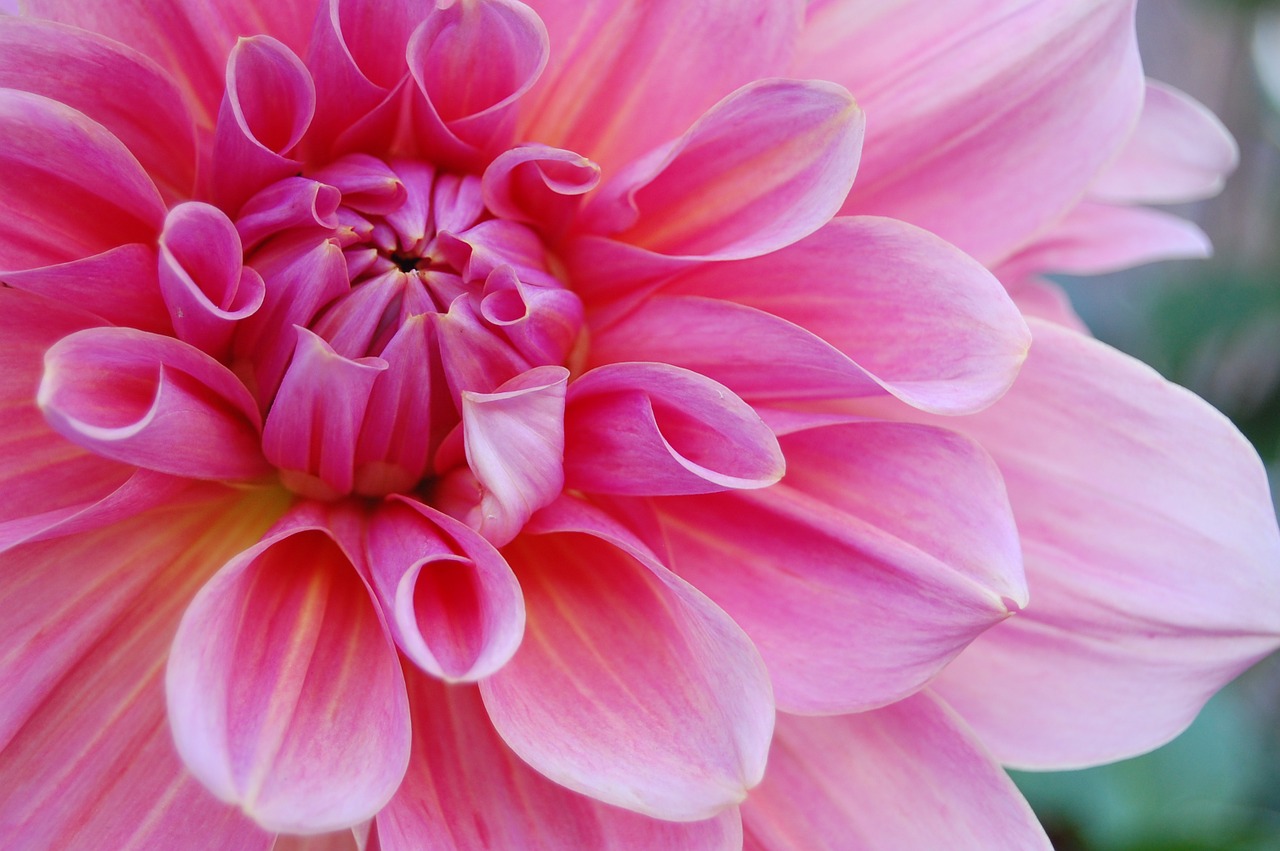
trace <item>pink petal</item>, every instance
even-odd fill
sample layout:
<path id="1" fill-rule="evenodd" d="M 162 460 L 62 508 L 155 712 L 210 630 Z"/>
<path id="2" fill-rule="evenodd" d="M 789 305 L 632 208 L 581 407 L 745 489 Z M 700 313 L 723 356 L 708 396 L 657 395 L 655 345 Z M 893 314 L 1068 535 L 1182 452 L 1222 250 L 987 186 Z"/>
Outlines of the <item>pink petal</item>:
<path id="1" fill-rule="evenodd" d="M 576 153 L 539 144 L 526 144 L 511 149 L 498 156 L 486 169 L 483 176 L 483 189 L 486 206 L 497 216 L 531 223 L 544 233 L 558 238 L 568 226 L 578 205 L 578 197 L 596 188 L 600 179 L 600 168 L 592 161 Z"/>
<path id="2" fill-rule="evenodd" d="M 369 590 L 316 511 L 299 507 L 262 541 L 229 561 L 201 590 L 183 616 L 169 659 L 165 683 L 176 746 L 189 770 L 221 799 L 238 805 L 266 829 L 303 833 L 321 833 L 351 826 L 369 818 L 389 800 L 403 776 L 409 758 L 410 728 L 403 679 L 394 647 Z"/>
<path id="3" fill-rule="evenodd" d="M 943 673 L 938 687 L 1004 763 L 1036 767 L 1074 767 L 1126 757 L 1161 744 L 1180 732 L 1218 688 L 1280 644 L 1280 542 L 1264 471 L 1254 450 L 1220 413 L 1142 365 L 1094 341 L 1054 325 L 1032 321 L 1037 343 L 1016 387 L 988 412 L 948 424 L 968 431 L 994 455 L 1007 484 L 1024 551 L 1033 604 L 1023 612 L 978 640 Z M 1071 730 L 1071 736 L 1045 734 L 1049 730 Z"/>
<path id="4" fill-rule="evenodd" d="M 738 851 L 742 845 L 741 826 L 736 808 L 727 809 L 709 821 L 686 823 L 661 821 L 597 802 L 546 779 L 517 757 L 494 732 L 476 688 L 445 687 L 425 677 L 409 673 L 410 697 L 414 718 L 414 753 L 407 776 L 396 796 L 377 816 L 377 834 L 382 851 L 413 851 L 425 847 L 446 851 L 470 851 L 482 848 L 521 849 L 525 851 L 563 851 L 568 848 L 595 851 Z"/>
<path id="5" fill-rule="evenodd" d="M 150 60 L 120 44 L 81 30 L 40 21 L 14 18 L 0 22 L 0 86 L 39 94 L 78 110 L 105 127 L 129 149 L 170 200 L 188 197 L 194 187 L 196 158 L 193 118 L 173 81 Z"/>
<path id="6" fill-rule="evenodd" d="M 1092 199 L 1122 203 L 1169 204 L 1210 197 L 1220 192 L 1227 177 L 1239 163 L 1239 150 L 1229 132 L 1211 111 L 1184 93 L 1148 79 L 1143 109 L 1136 129 L 1119 156 L 1092 183 L 1088 192 Z"/>
<path id="7" fill-rule="evenodd" d="M 381 505 L 370 518 L 365 552 L 370 575 L 399 647 L 414 663 L 432 675 L 451 681 L 473 681 L 490 675 L 504 665 L 516 651 L 524 631 L 525 617 L 520 586 L 502 556 L 473 530 L 436 510 L 405 497 Z"/>
<path id="8" fill-rule="evenodd" d="M 470 296 L 464 295 L 454 299 L 447 313 L 430 314 L 430 320 L 437 337 L 443 369 L 450 393 L 458 410 L 462 409 L 464 392 L 488 393 L 496 391 L 500 385 L 533 368 L 532 364 L 485 322 L 480 308 Z"/>
<path id="9" fill-rule="evenodd" d="M 504 546 L 517 535 L 534 512 L 556 500 L 563 488 L 565 399 L 568 371 L 562 367 L 548 366 L 533 369 L 502 384 L 492 393 L 463 392 L 462 424 L 469 479 L 473 477 L 477 487 L 478 502 L 446 500 L 439 502 L 441 509 L 465 522 L 497 547 Z"/>
<path id="10" fill-rule="evenodd" d="M 994 849 L 1051 850 L 1049 840 L 1014 784 L 960 720 L 941 700 L 926 693 L 872 712 L 831 718 L 780 716 L 768 774 L 743 807 L 747 851 L 835 851 L 852 848 L 868 851 L 945 848 L 951 851 L 990 851 Z"/>
<path id="11" fill-rule="evenodd" d="M 232 373 L 212 358 L 178 340 L 125 328 L 93 328 L 65 337 L 48 350 L 36 400 L 50 426 L 69 440 L 103 456 L 157 471 L 191 478 L 243 480 L 255 478 L 269 471 L 259 448 L 259 414 L 250 394 Z"/>
<path id="12" fill-rule="evenodd" d="M 104 848 L 270 849 L 272 837 L 208 794 L 177 760 L 165 716 L 162 673 L 172 636 L 186 604 L 219 563 L 256 538 L 279 510 L 269 499 L 223 492 L 223 498 L 200 507 L 163 508 L 96 532 L 25 546 L 6 554 L 6 569 L 0 576 L 0 596 L 8 613 L 0 628 L 0 675 L 7 687 L 1 734 L 0 787 L 12 793 L 0 796 L 0 820 L 10 847 L 97 851 Z"/>
<path id="13" fill-rule="evenodd" d="M 296 333 L 292 331 L 294 325 L 309 326 L 322 306 L 350 290 L 347 265 L 340 247 L 335 241 L 304 232 L 272 242 L 252 258 L 253 267 L 261 274 L 265 284 L 264 302 L 261 308 L 238 327 L 233 347 L 236 357 L 252 364 L 251 388 L 264 407 L 275 394 L 295 347 Z"/>
<path id="14" fill-rule="evenodd" d="M 991 404 L 1010 386 L 1030 344 L 1030 335 L 1015 306 L 989 272 L 951 246 L 911 226 L 884 218 L 838 218 L 807 239 L 773 254 L 741 262 L 704 265 L 666 284 L 663 291 L 702 298 L 650 298 L 619 323 L 592 334 L 592 357 L 599 360 L 655 360 L 692 368 L 726 384 L 752 402 L 890 393 L 917 407 L 943 414 L 967 414 Z M 779 322 L 754 311 L 706 300 L 728 301 L 779 317 Z"/>
<path id="15" fill-rule="evenodd" d="M 1014 282 L 1028 275 L 1051 272 L 1082 275 L 1102 274 L 1161 260 L 1208 257 L 1212 252 L 1208 237 L 1193 223 L 1163 212 L 1137 207 L 1114 206 L 1086 201 L 1079 204 L 1050 230 L 995 269 L 1005 282 Z"/>
<path id="16" fill-rule="evenodd" d="M 386 361 L 373 357 L 350 359 L 336 353 L 328 343 L 308 329 L 295 325 L 297 342 L 293 359 L 285 374 L 263 429 L 262 446 L 264 454 L 280 471 L 282 479 L 291 489 L 315 498 L 329 499 L 350 493 L 354 485 L 354 457 L 357 439 L 375 380 L 387 367 Z"/>
<path id="17" fill-rule="evenodd" d="M 39 296 L 0 286 L 0 382 L 0 420 L 6 425 L 0 431 L 0 492 L 6 496 L 0 503 L 0 528 L 11 529 L 20 524 L 19 538 L 26 534 L 29 522 L 42 523 L 33 519 L 45 515 L 60 517 L 105 497 L 127 480 L 133 469 L 88 452 L 71 443 L 49 428 L 35 403 L 33 390 L 39 385 L 45 351 L 62 337 L 101 323 L 99 318 Z"/>
<path id="18" fill-rule="evenodd" d="M 317 229 L 328 233 L 340 226 L 336 213 L 342 197 L 340 191 L 332 187 L 307 178 L 293 177 L 275 183 L 250 198 L 240 209 L 235 224 L 245 249 L 251 250 L 270 237 L 294 228 Z"/>
<path id="19" fill-rule="evenodd" d="M 72 108 L 32 93 L 0 88 L 0 135 L 5 141 L 0 150 L 0 271 L 21 270 L 80 259 L 128 243 L 153 241 L 164 218 L 164 206 L 158 191 L 137 160 L 109 130 Z"/>
<path id="20" fill-rule="evenodd" d="M 316 109 L 316 90 L 307 67 L 288 47 L 266 35 L 239 39 L 226 61 L 226 90 L 218 115 L 214 144 L 212 185 L 215 203 L 233 215 L 248 198 L 275 181 L 298 173 L 301 163 L 290 155 L 310 125 Z"/>
<path id="21" fill-rule="evenodd" d="M 783 483 L 764 491 L 656 501 L 661 538 L 669 548 L 671 567 L 727 611 L 756 642 L 770 670 L 779 706 L 790 712 L 827 714 L 862 710 L 890 703 L 919 689 L 976 637 L 1028 602 L 1017 533 L 999 475 L 986 453 L 967 439 L 941 429 L 865 422 L 805 431 L 782 439 L 789 472 Z"/>
<path id="22" fill-rule="evenodd" d="M 565 420 L 565 485 L 590 492 L 644 495 L 706 493 L 727 489 L 768 487 L 783 476 L 785 462 L 773 433 L 747 404 L 718 382 L 679 367 L 655 363 L 617 363 L 599 367 L 574 380 L 569 389 Z"/>
<path id="23" fill-rule="evenodd" d="M 466 161 L 470 152 L 500 150 L 514 139 L 515 104 L 532 86 L 549 60 L 548 36 L 543 23 L 529 7 L 515 0 L 474 0 L 469 3 L 438 3 L 414 33 L 407 46 L 407 59 L 421 98 L 417 141 L 438 159 Z"/>
<path id="24" fill-rule="evenodd" d="M 574 292 L 559 286 L 542 286 L 522 281 L 512 266 L 499 266 L 490 273 L 485 283 L 479 312 L 489 324 L 498 328 L 511 345 L 530 362 L 544 364 L 564 362 L 581 335 L 584 314 L 582 302 Z"/>
<path id="25" fill-rule="evenodd" d="M 551 780 L 605 802 L 654 817 L 678 821 L 704 820 L 741 801 L 747 789 L 759 782 L 772 726 L 773 706 L 765 669 L 750 642 L 725 614 L 657 562 L 650 554 L 605 516 L 578 504 L 563 502 L 547 510 L 505 551 L 525 593 L 528 628 L 520 650 L 506 666 L 479 685 L 497 733 L 522 759 Z"/>
<path id="26" fill-rule="evenodd" d="M 95 314 L 110 323 L 161 333 L 171 333 L 172 326 L 158 283 L 156 249 L 152 246 L 133 242 L 90 257 L 19 272 L 4 272 L 4 282 L 15 288 L 41 294 L 57 301 Z"/>
<path id="27" fill-rule="evenodd" d="M 150 0 L 104 0 L 92 3 L 68 3 L 63 0 L 25 0 L 29 12 L 35 16 L 65 22 L 121 41 L 160 63 L 171 76 L 177 81 L 204 125 L 211 128 L 224 88 L 223 68 L 238 37 L 270 32 L 294 50 L 305 47 L 315 14 L 316 0 L 277 0 L 269 4 L 248 5 L 238 0 L 174 0 L 158 5 Z"/>
<path id="28" fill-rule="evenodd" d="M 846 90 L 821 81 L 763 80 L 739 89 L 716 105 L 679 138 L 635 162 L 605 182 L 581 213 L 580 227 L 597 235 L 574 243 L 569 261 L 575 271 L 594 278 L 616 273 L 632 279 L 650 270 L 668 268 L 672 260 L 728 260 L 759 256 L 784 247 L 816 231 L 834 215 L 847 194 L 858 165 L 864 124 L 863 115 Z"/>
<path id="29" fill-rule="evenodd" d="M 258 272 L 244 266 L 240 237 L 234 225 L 218 208 L 198 202 L 187 202 L 170 209 L 160 240 L 160 287 L 178 337 L 215 357 L 222 357 L 228 352 L 236 323 L 256 312 L 264 300 L 265 286 Z"/>
<path id="30" fill-rule="evenodd" d="M 889 216 L 920 225 L 990 266 L 1065 213 L 1129 137 L 1141 107 L 1144 84 L 1133 29 L 1133 3 L 1128 0 L 1049 0 L 1031 3 L 960 0 L 939 11 L 935 2 L 898 2 L 871 21 L 859 4 L 825 4 L 808 17 L 795 73 L 831 79 L 855 91 L 872 122 L 857 183 L 843 212 Z"/>
<path id="31" fill-rule="evenodd" d="M 673 0 L 636 4 L 619 0 L 536 0 L 531 4 L 547 26 L 552 47 L 551 62 L 540 83 L 523 102 L 521 136 L 587 154 L 609 173 L 681 133 L 725 95 L 749 82 L 785 71 L 802 19 L 802 4 L 796 0 L 719 0 L 691 5 Z"/>
<path id="32" fill-rule="evenodd" d="M 1090 335 L 1088 328 L 1075 311 L 1066 292 L 1057 283 L 1032 277 L 1008 283 L 1015 302 L 1025 317 L 1035 317 L 1061 325 L 1082 334 Z"/>
<path id="33" fill-rule="evenodd" d="M 364 825 L 340 831 L 308 836 L 285 834 L 278 835 L 270 851 L 365 851 L 368 846 L 369 822 Z"/>

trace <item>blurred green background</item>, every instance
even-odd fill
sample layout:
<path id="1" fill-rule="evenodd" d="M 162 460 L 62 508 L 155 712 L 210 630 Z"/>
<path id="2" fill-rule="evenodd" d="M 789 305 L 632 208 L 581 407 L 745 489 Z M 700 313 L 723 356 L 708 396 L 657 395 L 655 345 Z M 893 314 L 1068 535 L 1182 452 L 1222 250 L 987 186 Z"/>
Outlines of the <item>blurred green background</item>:
<path id="1" fill-rule="evenodd" d="M 1192 389 L 1231 417 L 1253 442 L 1268 465 L 1273 494 L 1280 492 L 1280 0 L 1145 0 L 1139 3 L 1139 36 L 1148 75 L 1184 89 L 1214 110 L 1232 131 L 1241 147 L 1241 165 L 1221 197 L 1174 210 L 1198 222 L 1211 235 L 1217 252 L 1211 261 L 1166 263 L 1111 276 L 1063 280 L 1081 316 L 1099 338 L 1153 365 L 1169 378 Z M 1151 754 L 1110 766 L 1083 771 L 1043 774 L 1015 772 L 1014 777 L 1040 816 L 1059 851 L 1280 851 L 1280 656 L 1273 656 L 1218 694 L 1184 736 Z"/>

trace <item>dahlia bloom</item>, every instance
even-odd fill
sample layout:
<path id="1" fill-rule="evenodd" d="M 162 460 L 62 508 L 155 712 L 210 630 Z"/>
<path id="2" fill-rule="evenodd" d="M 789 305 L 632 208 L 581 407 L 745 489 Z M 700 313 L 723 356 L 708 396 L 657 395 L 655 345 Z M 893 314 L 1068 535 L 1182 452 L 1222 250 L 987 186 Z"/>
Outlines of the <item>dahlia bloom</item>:
<path id="1" fill-rule="evenodd" d="M 757 849 L 1046 848 L 1048 840 L 1000 766 L 1077 767 L 1138 753 L 1177 735 L 1214 691 L 1280 642 L 1280 540 L 1259 459 L 1209 406 L 1086 335 L 1042 272 L 1085 272 L 1207 250 L 1194 227 L 1138 206 L 1212 194 L 1235 160 L 1231 140 L 1198 104 L 1141 77 L 1130 0 L 653 0 L 30 1 L 0 21 L 0 397 L 0 582 L 4 696 L 0 709 L 0 830 L 12 848 Z"/>

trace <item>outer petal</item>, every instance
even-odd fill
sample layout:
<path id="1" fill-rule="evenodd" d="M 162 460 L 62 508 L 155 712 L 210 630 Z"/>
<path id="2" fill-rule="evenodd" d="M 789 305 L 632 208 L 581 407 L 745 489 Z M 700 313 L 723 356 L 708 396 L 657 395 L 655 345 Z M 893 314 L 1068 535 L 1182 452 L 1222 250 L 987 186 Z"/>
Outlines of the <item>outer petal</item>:
<path id="1" fill-rule="evenodd" d="M 578 792 L 644 814 L 676 821 L 703 820 L 740 801 L 761 776 L 774 713 L 765 667 L 745 636 L 722 611 L 669 572 L 606 518 L 575 503 L 561 502 L 544 511 L 505 552 L 524 589 L 528 619 L 525 641 L 510 663 L 480 685 L 485 704 L 501 737 L 518 755 L 544 775 Z"/>
<path id="2" fill-rule="evenodd" d="M 897 851 L 938 848 L 968 851 L 1007 849 L 1050 851 L 1051 846 L 1032 811 L 1003 770 L 985 751 L 953 711 L 927 692 L 873 712 L 830 718 L 780 717 L 767 777 L 743 807 L 747 851 Z"/>
<path id="3" fill-rule="evenodd" d="M 1239 160 L 1239 152 L 1234 139 L 1213 113 L 1186 94 L 1148 79 L 1143 109 L 1137 127 L 1119 156 L 1092 183 L 1088 192 L 1092 199 L 1115 202 L 1162 204 L 1183 202 L 1212 196 L 1221 191 L 1226 177 L 1234 170 Z"/>
<path id="4" fill-rule="evenodd" d="M 18 522 L 44 514 L 78 509 L 111 493 L 128 478 L 133 468 L 91 453 L 69 442 L 48 427 L 35 402 L 45 351 L 62 337 L 101 323 L 99 318 L 35 295 L 0 286 L 0 390 L 0 420 L 6 425 L 0 431 L 0 492 L 6 496 L 0 503 L 0 523 Z"/>
<path id="5" fill-rule="evenodd" d="M 525 616 L 519 583 L 500 554 L 473 530 L 437 510 L 405 497 L 378 506 L 369 520 L 363 548 L 369 574 L 399 646 L 412 661 L 428 673 L 450 681 L 472 681 L 488 676 L 505 664 L 516 651 L 524 631 Z"/>
<path id="6" fill-rule="evenodd" d="M 988 412 L 949 424 L 964 428 L 992 452 L 1006 480 L 1024 549 L 1033 605 L 976 642 L 939 678 L 939 691 L 962 713 L 1002 762 L 1031 767 L 1074 767 L 1115 760 L 1157 746 L 1182 731 L 1216 689 L 1280 644 L 1280 542 L 1265 475 L 1255 452 L 1227 420 L 1194 396 L 1101 344 L 1064 329 L 1033 320 L 1036 344 L 1016 388 Z M 1070 730 L 1070 735 L 1048 736 L 1046 730 Z"/>
<path id="7" fill-rule="evenodd" d="M 620 363 L 604 365 L 576 379 L 570 388 L 565 416 L 565 474 L 567 486 L 591 492 L 642 495 L 706 493 L 725 489 L 766 487 L 781 479 L 786 465 L 773 433 L 747 404 L 713 380 L 675 366 L 653 363 Z"/>
<path id="8" fill-rule="evenodd" d="M 1133 29 L 1132 0 L 959 0 L 941 9 L 926 0 L 876 6 L 870 21 L 861 4 L 819 3 L 807 20 L 798 73 L 834 80 L 854 91 L 873 120 L 859 179 L 843 211 L 889 216 L 920 225 L 991 266 L 1064 214 L 1129 137 L 1141 107 L 1144 84 Z"/>
<path id="9" fill-rule="evenodd" d="M 223 71 L 227 57 L 238 37 L 265 33 L 279 38 L 295 51 L 303 48 L 316 12 L 317 0 L 279 0 L 264 4 L 247 4 L 237 0 L 174 0 L 159 5 L 149 0 L 106 0 L 89 4 L 65 0 L 24 0 L 32 15 L 71 24 L 99 33 L 127 44 L 158 62 L 177 80 L 205 125 L 211 127 L 223 90 Z"/>
<path id="10" fill-rule="evenodd" d="M 550 35 L 552 61 L 538 87 L 523 101 L 521 136 L 583 153 L 611 172 L 680 133 L 722 97 L 748 82 L 780 73 L 787 65 L 804 10 L 799 0 L 720 0 L 692 5 L 674 0 L 640 3 L 627 0 L 534 0 L 531 4 L 545 22 Z"/>
<path id="11" fill-rule="evenodd" d="M 269 471 L 259 448 L 259 416 L 251 396 L 230 371 L 210 357 L 178 340 L 125 328 L 93 328 L 63 338 L 45 353 L 45 371 L 35 398 L 50 425 L 64 437 L 103 456 L 153 470 L 191 478 L 222 480 L 252 479 Z"/>
<path id="12" fill-rule="evenodd" d="M 612 360 L 657 360 L 689 367 L 725 383 L 753 403 L 842 395 L 866 395 L 887 391 L 916 407 L 942 414 L 970 413 L 994 402 L 1012 383 L 1031 339 L 1017 310 L 989 272 L 955 248 L 910 225 L 884 218 L 838 218 L 807 239 L 767 256 L 734 263 L 704 265 L 664 285 L 664 292 L 728 301 L 767 312 L 822 339 L 817 342 L 798 329 L 740 310 L 687 300 L 650 299 L 619 324 L 593 331 L 593 357 Z"/>
<path id="13" fill-rule="evenodd" d="M 779 706 L 786 711 L 823 714 L 864 710 L 889 703 L 919 689 L 971 641 L 1027 603 L 1016 529 L 999 475 L 987 454 L 969 440 L 939 429 L 888 423 L 865 422 L 804 431 L 781 440 L 789 465 L 787 479 L 767 491 L 654 501 L 662 541 L 667 545 L 671 568 L 722 606 L 757 644 L 770 670 Z"/>
<path id="14" fill-rule="evenodd" d="M 0 577 L 0 596 L 7 614 L 0 631 L 0 676 L 6 684 L 0 774 L 0 819 L 6 843 L 13 847 L 96 851 L 103 848 L 188 848 L 208 851 L 269 849 L 272 837 L 208 794 L 177 760 L 165 720 L 161 673 L 173 633 L 186 603 L 221 561 L 257 537 L 280 508 L 269 499 L 225 495 L 204 506 L 159 509 L 105 530 L 25 546 L 6 554 Z"/>
<path id="15" fill-rule="evenodd" d="M 87 257 L 127 243 L 152 241 L 159 231 L 165 208 L 157 189 L 133 155 L 106 128 L 76 110 L 45 97 L 11 89 L 0 89 L 0 135 L 5 141 L 0 150 L 0 271 L 28 269 Z"/>
<path id="16" fill-rule="evenodd" d="M 118 43 L 78 29 L 29 19 L 0 20 L 0 86 L 39 94 L 77 109 L 102 125 L 124 143 L 170 199 L 188 197 L 193 188 L 196 164 L 195 132 L 191 114 L 172 80 L 150 60 Z"/>
<path id="17" fill-rule="evenodd" d="M 376 817 L 381 851 L 415 851 L 426 846 L 441 851 L 482 851 L 489 848 L 529 851 L 563 851 L 568 848 L 595 851 L 738 851 L 741 847 L 741 824 L 735 807 L 707 821 L 688 823 L 664 822 L 601 803 L 571 791 L 538 774 L 511 751 L 494 732 L 476 688 L 447 687 L 410 672 L 410 693 L 414 719 L 414 753 L 407 776 L 396 796 Z"/>
<path id="18" fill-rule="evenodd" d="M 595 287 L 620 285 L 607 280 L 612 275 L 626 282 L 698 260 L 727 260 L 766 255 L 815 232 L 832 217 L 852 185 L 860 154 L 864 118 L 848 92 L 828 82 L 773 79 L 755 82 L 726 97 L 680 137 L 627 167 L 602 185 L 579 216 L 580 228 L 609 238 L 587 237 L 572 244 L 568 259 L 575 278 L 606 279 Z"/>
<path id="19" fill-rule="evenodd" d="M 1212 253 L 1208 237 L 1193 223 L 1166 213 L 1139 207 L 1114 206 L 1087 201 L 1079 204 L 1048 232 L 996 268 L 996 274 L 1007 284 L 1015 285 L 1029 275 L 1053 272 L 1082 275 L 1101 274 L 1160 260 L 1207 257 Z"/>
<path id="20" fill-rule="evenodd" d="M 177 749 L 192 772 L 221 799 L 238 804 L 263 827 L 284 832 L 319 833 L 352 826 L 371 817 L 388 801 L 403 776 L 408 761 L 410 738 L 408 710 L 399 662 L 371 594 L 316 512 L 304 507 L 285 519 L 273 534 L 227 563 L 201 590 L 184 615 L 169 658 L 165 685 Z"/>

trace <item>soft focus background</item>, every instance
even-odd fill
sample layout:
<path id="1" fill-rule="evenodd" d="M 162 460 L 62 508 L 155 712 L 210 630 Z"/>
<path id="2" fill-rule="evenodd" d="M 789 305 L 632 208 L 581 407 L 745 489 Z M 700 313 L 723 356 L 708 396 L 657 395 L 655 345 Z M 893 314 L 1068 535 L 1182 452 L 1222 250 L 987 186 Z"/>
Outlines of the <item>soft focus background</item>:
<path id="1" fill-rule="evenodd" d="M 1139 4 L 1139 35 L 1148 75 L 1175 85 L 1199 99 L 1223 119 L 1241 146 L 1241 165 L 1221 197 L 1177 210 L 1200 224 L 1213 239 L 1217 255 L 1210 261 L 1161 264 L 1113 276 L 1064 281 L 1081 316 L 1100 339 L 1136 356 L 1201 395 L 1233 419 L 1267 461 L 1274 494 L 1280 492 L 1280 0 L 1149 0 Z M 1280 851 L 1280 658 L 1278 654 L 1246 674 L 1214 699 L 1187 733 L 1167 746 L 1146 756 L 1096 770 L 1050 774 L 1014 774 L 1061 851 Z"/>

